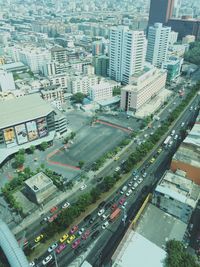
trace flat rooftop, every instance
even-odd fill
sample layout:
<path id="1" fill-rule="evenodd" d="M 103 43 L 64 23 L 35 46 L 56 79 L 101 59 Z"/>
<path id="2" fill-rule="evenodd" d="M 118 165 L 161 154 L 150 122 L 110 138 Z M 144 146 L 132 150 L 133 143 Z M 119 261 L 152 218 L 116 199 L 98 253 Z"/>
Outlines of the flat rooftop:
<path id="1" fill-rule="evenodd" d="M 112 266 L 113 267 L 134 267 L 132 266 L 139 267 L 149 266 L 152 267 L 163 267 L 163 260 L 164 260 L 166 256 L 166 252 L 140 234 L 131 230 L 130 231 L 126 233 L 119 246 L 112 258 L 114 262 Z"/>
<path id="2" fill-rule="evenodd" d="M 43 173 L 41 172 L 33 176 L 27 180 L 26 179 L 25 184 L 31 188 L 32 190 L 37 191 L 38 191 L 42 189 L 48 185 L 51 184 L 53 184 L 52 180 L 47 176 Z"/>
<path id="3" fill-rule="evenodd" d="M 0 129 L 1 129 L 15 125 L 39 118 L 45 116 L 46 116 L 53 111 L 53 109 L 50 104 L 46 103 L 38 94 L 31 94 L 33 95 L 29 95 L 13 99 L 8 100 L 0 103 Z"/>
<path id="4" fill-rule="evenodd" d="M 155 244 L 160 248 L 164 248 L 167 241 L 173 239 L 180 241 L 182 241 L 187 227 L 187 224 L 184 223 L 171 215 L 168 214 L 151 204 L 150 203 L 142 216 L 136 229 L 136 233 L 137 232 L 147 239 Z M 155 266 L 153 265 L 148 265 L 151 266 Z"/>

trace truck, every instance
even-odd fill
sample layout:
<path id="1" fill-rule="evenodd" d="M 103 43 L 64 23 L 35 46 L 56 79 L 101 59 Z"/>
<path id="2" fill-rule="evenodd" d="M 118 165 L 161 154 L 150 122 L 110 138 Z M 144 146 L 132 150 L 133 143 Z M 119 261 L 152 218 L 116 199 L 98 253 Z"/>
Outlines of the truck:
<path id="1" fill-rule="evenodd" d="M 164 146 L 167 147 L 171 139 L 171 136 L 169 136 L 165 139 L 164 144 Z"/>
<path id="2" fill-rule="evenodd" d="M 116 210 L 112 212 L 109 219 L 111 220 L 109 221 L 114 221 L 120 214 L 121 213 L 121 209 L 119 208 L 116 209 Z"/>

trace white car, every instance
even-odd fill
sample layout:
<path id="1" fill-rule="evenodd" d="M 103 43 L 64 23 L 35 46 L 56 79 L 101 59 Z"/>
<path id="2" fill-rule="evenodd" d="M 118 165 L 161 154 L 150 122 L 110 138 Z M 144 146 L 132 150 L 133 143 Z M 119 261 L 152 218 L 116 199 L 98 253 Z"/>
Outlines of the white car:
<path id="1" fill-rule="evenodd" d="M 127 206 L 128 202 L 127 201 L 123 203 L 125 204 L 122 205 L 122 208 L 125 208 Z"/>
<path id="2" fill-rule="evenodd" d="M 138 185 L 138 183 L 136 181 L 133 186 L 136 188 Z"/>
<path id="3" fill-rule="evenodd" d="M 133 192 L 132 189 L 129 189 L 126 194 L 127 197 L 130 196 L 131 193 Z"/>
<path id="4" fill-rule="evenodd" d="M 185 123 L 186 122 L 182 122 L 181 125 L 181 127 L 184 127 Z"/>
<path id="5" fill-rule="evenodd" d="M 144 172 L 142 176 L 144 179 L 147 175 L 146 171 L 145 174 Z"/>
<path id="6" fill-rule="evenodd" d="M 103 219 L 101 220 L 105 220 L 111 215 L 107 214 L 109 215 L 103 214 L 101 218 Z"/>
<path id="7" fill-rule="evenodd" d="M 141 182 L 142 184 L 143 178 L 139 178 L 138 181 L 139 185 Z"/>
<path id="8" fill-rule="evenodd" d="M 70 203 L 69 202 L 65 202 L 62 206 L 62 209 L 68 208 L 70 205 Z"/>
<path id="9" fill-rule="evenodd" d="M 174 140 L 177 140 L 178 139 L 178 135 L 175 135 L 174 138 Z"/>
<path id="10" fill-rule="evenodd" d="M 42 262 L 43 265 L 47 265 L 53 258 L 52 255 L 48 255 Z"/>
<path id="11" fill-rule="evenodd" d="M 102 226 L 102 229 L 106 229 L 108 227 L 109 223 L 107 220 Z"/>
<path id="12" fill-rule="evenodd" d="M 105 211 L 105 209 L 101 209 L 100 211 L 99 209 L 98 216 L 104 215 L 103 214 Z"/>
<path id="13" fill-rule="evenodd" d="M 35 262 L 33 261 L 29 263 L 29 266 L 34 267 L 35 266 Z"/>
<path id="14" fill-rule="evenodd" d="M 51 253 L 54 249 L 58 247 L 58 244 L 56 242 L 54 243 L 48 248 L 48 252 Z"/>
<path id="15" fill-rule="evenodd" d="M 129 187 L 131 187 L 133 183 L 133 181 L 130 181 L 128 184 Z"/>
<path id="16" fill-rule="evenodd" d="M 84 228 L 81 228 L 78 233 L 80 235 L 82 235 L 85 230 Z"/>
<path id="17" fill-rule="evenodd" d="M 88 185 L 84 184 L 80 187 L 81 192 L 82 191 L 86 188 L 88 187 L 86 186 Z"/>

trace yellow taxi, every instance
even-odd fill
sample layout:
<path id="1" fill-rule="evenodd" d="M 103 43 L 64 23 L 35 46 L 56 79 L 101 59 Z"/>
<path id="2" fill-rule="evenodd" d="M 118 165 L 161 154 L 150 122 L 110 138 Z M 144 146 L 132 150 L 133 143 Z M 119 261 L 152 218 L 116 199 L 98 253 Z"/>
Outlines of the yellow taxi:
<path id="1" fill-rule="evenodd" d="M 77 237 L 74 235 L 70 235 L 68 239 L 65 241 L 69 244 Z"/>
<path id="2" fill-rule="evenodd" d="M 65 241 L 68 237 L 69 235 L 68 234 L 64 234 L 60 239 L 60 241 L 61 243 Z"/>
<path id="3" fill-rule="evenodd" d="M 44 235 L 42 234 L 40 235 L 35 238 L 35 243 L 37 243 L 41 241 L 44 237 Z"/>

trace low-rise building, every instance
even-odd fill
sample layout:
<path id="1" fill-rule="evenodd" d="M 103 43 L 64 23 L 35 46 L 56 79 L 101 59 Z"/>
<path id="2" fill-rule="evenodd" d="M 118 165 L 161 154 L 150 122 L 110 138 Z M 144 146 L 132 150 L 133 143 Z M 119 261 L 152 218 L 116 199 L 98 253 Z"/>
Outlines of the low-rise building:
<path id="1" fill-rule="evenodd" d="M 3 71 L 5 70 L 0 70 L 0 91 L 2 92 L 15 90 L 15 85 L 13 75 L 11 72 Z"/>
<path id="2" fill-rule="evenodd" d="M 67 89 L 68 85 L 69 76 L 66 74 L 55 74 L 57 75 L 53 75 L 48 77 L 50 81 L 51 84 L 54 85 L 61 86 L 61 88 L 66 89 Z"/>
<path id="3" fill-rule="evenodd" d="M 188 44 L 192 42 L 195 42 L 195 36 L 193 35 L 186 35 L 186 36 L 182 38 L 182 44 Z"/>
<path id="4" fill-rule="evenodd" d="M 57 135 L 58 136 L 62 135 L 67 132 L 68 128 L 67 127 L 67 120 L 66 118 L 60 111 L 55 109 L 55 128 Z"/>
<path id="5" fill-rule="evenodd" d="M 132 77 L 132 84 L 130 84 L 126 86 L 121 89 L 121 108 L 126 111 L 130 111 L 135 112 L 144 104 L 151 100 L 152 98 L 158 94 L 158 92 L 165 88 L 167 74 L 166 70 L 160 70 L 152 66 L 147 68 L 145 68 L 142 73 Z"/>
<path id="6" fill-rule="evenodd" d="M 73 94 L 80 92 L 87 95 L 89 91 L 90 88 L 95 85 L 99 83 L 99 81 L 98 77 L 94 75 L 89 76 L 78 75 L 80 76 L 74 76 L 74 77 L 69 79 L 68 86 L 68 91 L 72 93 Z"/>
<path id="7" fill-rule="evenodd" d="M 180 77 L 181 67 L 183 63 L 183 58 L 175 57 L 176 56 L 172 56 L 168 58 L 167 61 L 162 64 L 162 68 L 167 70 L 167 82 L 169 82 L 174 81 L 179 75 Z"/>
<path id="8" fill-rule="evenodd" d="M 90 98 L 92 101 L 96 101 L 108 99 L 112 98 L 113 94 L 113 91 L 114 85 L 113 85 L 109 83 L 103 82 L 99 84 L 97 84 L 95 85 L 90 88 L 89 93 Z"/>
<path id="9" fill-rule="evenodd" d="M 26 195 L 27 195 L 30 200 L 38 204 L 40 204 L 44 202 L 56 191 L 56 187 L 53 185 L 53 181 L 46 175 L 44 173 L 40 172 L 28 179 L 24 182 Z"/>
<path id="10" fill-rule="evenodd" d="M 64 97 L 64 93 L 63 89 L 59 86 L 53 85 L 50 86 L 49 86 L 45 88 L 40 91 L 42 97 L 45 101 L 52 102 L 56 100 L 60 101 L 62 105 L 65 102 Z"/>
<path id="11" fill-rule="evenodd" d="M 195 184 L 191 181 L 184 177 L 187 174 L 182 171 L 178 171 L 175 173 L 168 171 L 164 175 L 158 184 L 154 191 L 153 196 L 152 203 L 161 209 L 177 218 L 186 223 L 190 220 L 191 215 L 197 204 L 199 199 L 200 193 L 200 188 Z"/>

